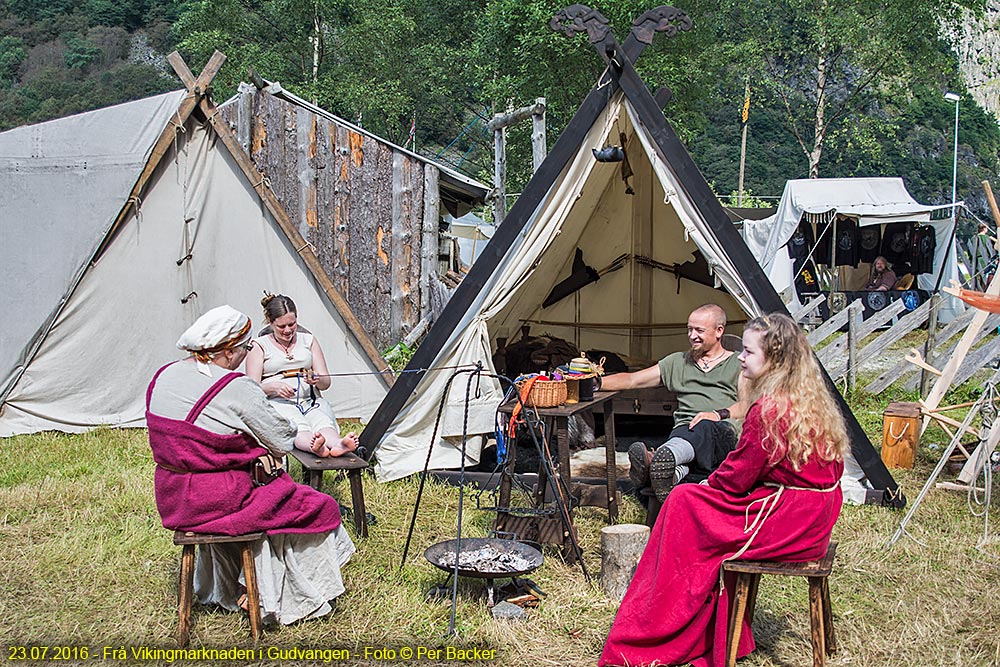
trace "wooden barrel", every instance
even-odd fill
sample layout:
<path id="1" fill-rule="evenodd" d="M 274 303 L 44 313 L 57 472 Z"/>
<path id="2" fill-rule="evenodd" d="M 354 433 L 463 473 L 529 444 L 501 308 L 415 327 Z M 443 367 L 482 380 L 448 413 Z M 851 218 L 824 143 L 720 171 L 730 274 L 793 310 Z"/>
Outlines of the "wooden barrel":
<path id="1" fill-rule="evenodd" d="M 913 402 L 893 402 L 888 405 L 883 414 L 883 441 L 881 451 L 882 460 L 888 468 L 913 468 L 915 455 L 919 442 L 921 422 L 920 404 Z"/>

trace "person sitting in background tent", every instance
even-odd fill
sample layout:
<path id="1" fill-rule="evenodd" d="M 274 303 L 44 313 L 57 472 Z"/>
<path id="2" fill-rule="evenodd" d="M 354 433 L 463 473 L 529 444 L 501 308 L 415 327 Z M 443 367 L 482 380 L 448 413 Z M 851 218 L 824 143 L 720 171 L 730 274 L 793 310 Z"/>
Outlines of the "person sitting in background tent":
<path id="1" fill-rule="evenodd" d="M 682 481 L 700 481 L 713 471 L 736 444 L 737 430 L 731 419 L 743 418 L 744 409 L 737 399 L 740 366 L 735 354 L 722 346 L 722 339 L 726 323 L 726 314 L 720 306 L 708 303 L 692 311 L 688 318 L 687 327 L 690 351 L 670 354 L 654 366 L 632 373 L 622 373 L 604 376 L 601 387 L 606 390 L 623 390 L 663 386 L 677 394 L 678 406 L 674 413 L 674 426 L 667 441 L 652 453 L 643 442 L 634 443 L 629 447 L 630 477 L 638 492 L 649 486 L 661 502 L 676 484 Z"/>
<path id="2" fill-rule="evenodd" d="M 743 351 L 739 356 L 744 382 L 740 396 L 750 405 L 737 447 L 705 482 L 680 486 L 666 499 L 609 634 L 599 665 L 693 665 L 697 667 L 721 667 L 726 664 L 726 645 L 733 579 L 720 586 L 720 572 L 723 561 L 736 559 L 799 562 L 820 559 L 826 552 L 842 503 L 840 479 L 844 469 L 843 459 L 850 446 L 842 413 L 824 382 L 817 362 L 799 326 L 788 315 L 774 314 L 750 320 L 743 335 Z M 748 655 L 756 647 L 748 620 L 745 616 L 736 657 Z"/>
<path id="3" fill-rule="evenodd" d="M 259 459 L 269 453 L 279 456 L 291 450 L 297 429 L 273 409 L 257 382 L 233 371 L 242 364 L 252 343 L 250 318 L 226 305 L 203 314 L 179 339 L 176 346 L 192 355 L 159 369 L 148 387 L 146 417 L 155 467 L 155 503 L 166 529 L 228 535 L 264 532 L 268 535 L 253 547 L 263 621 L 286 624 L 330 613 L 330 602 L 345 591 L 340 570 L 356 549 L 341 523 L 340 507 L 332 497 L 296 483 L 278 467 L 274 475 L 255 482 L 252 472 Z M 199 550 L 194 579 L 194 594 L 202 604 L 216 604 L 235 612 L 247 604 L 240 581 L 241 556 L 238 544 L 203 545 Z"/>
<path id="4" fill-rule="evenodd" d="M 866 291 L 886 291 L 892 289 L 897 281 L 897 277 L 886 258 L 878 255 L 872 263 L 871 273 L 868 281 L 862 289 Z"/>
<path id="5" fill-rule="evenodd" d="M 319 392 L 330 388 L 331 380 L 323 352 L 318 341 L 312 334 L 298 326 L 296 306 L 290 297 L 266 293 L 261 302 L 270 330 L 256 338 L 256 344 L 247 357 L 247 375 L 261 383 L 263 390 L 280 414 L 297 426 L 296 448 L 312 452 L 321 457 L 339 456 L 357 449 L 358 441 L 353 431 L 342 438 L 332 408 Z"/>

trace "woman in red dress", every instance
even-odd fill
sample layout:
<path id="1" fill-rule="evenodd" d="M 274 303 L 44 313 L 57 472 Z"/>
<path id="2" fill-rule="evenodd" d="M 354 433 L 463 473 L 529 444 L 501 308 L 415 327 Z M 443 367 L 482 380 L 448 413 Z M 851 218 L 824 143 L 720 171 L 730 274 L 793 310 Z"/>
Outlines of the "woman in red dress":
<path id="1" fill-rule="evenodd" d="M 720 586 L 721 564 L 728 559 L 806 561 L 824 556 L 843 501 L 839 484 L 849 443 L 843 417 L 828 390 L 814 356 L 799 327 L 787 315 L 769 315 L 751 320 L 746 327 L 740 359 L 749 409 L 737 447 L 704 483 L 677 486 L 666 499 L 609 635 L 599 665 L 694 665 L 698 667 L 722 667 L 724 663 L 731 581 Z M 755 647 L 751 629 L 745 619 L 737 656 L 748 655 Z"/>

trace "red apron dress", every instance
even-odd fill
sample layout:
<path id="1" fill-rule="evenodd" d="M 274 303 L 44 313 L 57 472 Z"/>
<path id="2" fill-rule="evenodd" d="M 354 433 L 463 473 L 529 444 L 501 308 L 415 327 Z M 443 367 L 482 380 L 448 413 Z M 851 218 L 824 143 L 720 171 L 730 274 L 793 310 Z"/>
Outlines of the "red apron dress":
<path id="1" fill-rule="evenodd" d="M 195 421 L 202 411 L 228 383 L 243 375 L 233 371 L 220 379 L 195 403 L 185 420 L 169 419 L 150 412 L 149 407 L 154 385 L 165 366 L 156 373 L 147 390 L 146 416 L 153 459 L 157 465 L 154 478 L 156 503 L 164 528 L 202 533 L 233 535 L 262 531 L 269 533 L 322 533 L 334 530 L 342 524 L 339 507 L 332 497 L 294 482 L 288 474 L 283 474 L 264 486 L 254 487 L 250 471 L 255 460 L 268 451 L 246 433 L 218 434 L 195 425 Z"/>
<path id="2" fill-rule="evenodd" d="M 764 427 L 759 403 L 753 405 L 747 415 L 739 443 L 705 485 L 683 484 L 673 489 L 663 506 L 611 630 L 600 659 L 600 665 L 694 665 L 698 667 L 724 667 L 731 580 L 720 590 L 719 580 L 722 561 L 736 556 L 748 560 L 780 560 L 796 562 L 818 559 L 825 554 L 843 500 L 839 485 L 844 463 L 811 459 L 797 472 L 786 458 L 772 465 L 761 443 Z M 739 658 L 749 654 L 755 646 L 751 629 L 745 620 L 738 650 Z"/>

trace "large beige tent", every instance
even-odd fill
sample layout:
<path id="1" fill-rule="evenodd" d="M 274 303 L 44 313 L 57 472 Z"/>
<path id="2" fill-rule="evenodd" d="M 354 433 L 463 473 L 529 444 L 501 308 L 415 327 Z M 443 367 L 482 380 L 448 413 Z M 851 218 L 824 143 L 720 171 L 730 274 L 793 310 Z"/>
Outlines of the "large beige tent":
<path id="1" fill-rule="evenodd" d="M 385 368 L 363 345 L 365 334 L 348 326 L 351 316 L 333 302 L 298 245 L 263 202 L 261 193 L 207 117 L 192 114 L 198 102 L 187 90 L 0 133 L 0 168 L 4 181 L 0 216 L 4 321 L 0 349 L 0 436 L 51 429 L 74 432 L 102 425 L 143 426 L 145 387 L 157 367 L 181 356 L 174 344 L 180 333 L 204 311 L 225 302 L 247 313 L 262 327 L 259 303 L 263 290 L 286 293 L 296 299 L 301 321 L 317 335 L 334 372 L 355 374 L 336 378 L 327 395 L 339 416 L 369 418 L 389 386 L 378 373 Z"/>
<path id="2" fill-rule="evenodd" d="M 473 365 L 480 361 L 490 368 L 495 339 L 515 336 L 522 323 L 571 342 L 583 350 L 604 349 L 644 359 L 656 359 L 687 346 L 685 325 L 689 310 L 709 301 L 723 305 L 731 319 L 739 321 L 759 312 L 738 272 L 721 251 L 719 242 L 696 215 L 669 169 L 657 157 L 630 104 L 618 93 L 591 128 L 573 158 L 488 281 L 435 360 L 433 366 Z M 395 479 L 422 469 L 440 397 L 450 373 L 429 373 L 385 435 L 378 452 L 378 472 L 381 479 Z M 460 463 L 456 440 L 463 430 L 465 381 L 454 383 L 442 422 L 443 441 L 436 446 L 430 467 L 455 467 Z M 541 304 L 555 284 L 570 276 L 575 249 L 580 247 L 588 264 L 602 269 L 622 254 L 633 256 L 623 266 L 545 309 Z M 469 410 L 468 433 L 492 433 L 496 408 L 504 391 L 496 380 L 484 380 Z M 590 149 L 604 146 L 613 131 L 615 144 L 620 130 L 627 135 L 626 149 L 634 174 L 629 181 L 636 194 L 627 194 L 620 163 L 598 163 Z M 647 257 L 672 268 L 694 261 L 697 252 L 706 259 L 714 274 L 703 284 L 635 259 Z M 476 438 L 469 450 L 476 460 L 481 439 Z M 728 289 L 715 289 L 715 280 Z"/>

